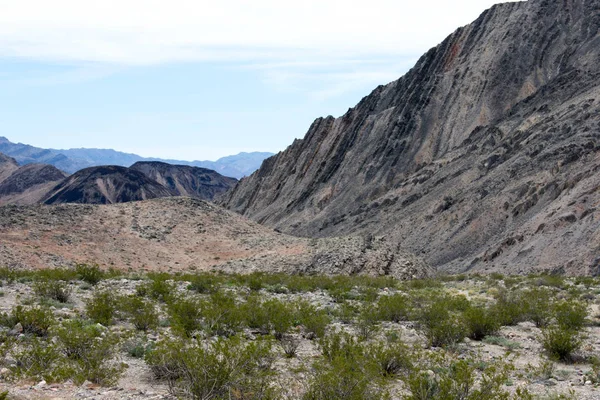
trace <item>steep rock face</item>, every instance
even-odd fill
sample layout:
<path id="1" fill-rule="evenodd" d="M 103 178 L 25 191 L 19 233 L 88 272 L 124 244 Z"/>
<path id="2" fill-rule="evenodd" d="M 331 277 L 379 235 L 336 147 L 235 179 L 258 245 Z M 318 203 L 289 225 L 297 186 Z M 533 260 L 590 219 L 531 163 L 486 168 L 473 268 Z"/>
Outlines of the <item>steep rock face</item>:
<path id="1" fill-rule="evenodd" d="M 97 204 L 109 204 L 151 199 L 176 195 L 169 190 L 140 172 L 119 166 L 102 166 L 83 169 L 70 176 L 50 191 L 41 201 L 46 204 L 76 203 Z"/>
<path id="2" fill-rule="evenodd" d="M 405 76 L 374 91 L 343 116 L 316 119 L 303 140 L 296 140 L 287 150 L 266 160 L 257 172 L 242 181 L 225 197 L 223 204 L 262 223 L 296 235 L 321 236 L 356 233 L 385 235 L 402 247 L 422 255 L 431 265 L 448 270 L 502 270 L 525 273 L 535 269 L 566 271 L 570 273 L 600 273 L 600 239 L 596 207 L 600 202 L 599 184 L 600 153 L 600 0 L 578 0 L 560 1 L 532 0 L 497 5 L 482 14 L 475 22 L 454 32 L 443 43 L 427 52 Z"/>
<path id="3" fill-rule="evenodd" d="M 138 162 L 131 166 L 130 169 L 141 172 L 148 177 L 166 187 L 179 196 L 193 197 L 208 200 L 212 200 L 217 196 L 225 192 L 237 184 L 237 179 L 225 177 L 209 169 L 179 165 L 175 165 L 159 162 Z"/>

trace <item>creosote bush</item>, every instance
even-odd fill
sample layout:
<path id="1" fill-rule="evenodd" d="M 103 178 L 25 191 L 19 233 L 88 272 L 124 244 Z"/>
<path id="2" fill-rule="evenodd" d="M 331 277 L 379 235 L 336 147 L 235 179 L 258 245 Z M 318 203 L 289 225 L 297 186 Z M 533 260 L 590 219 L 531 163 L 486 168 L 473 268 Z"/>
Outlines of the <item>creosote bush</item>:
<path id="1" fill-rule="evenodd" d="M 123 297 L 119 300 L 122 302 L 121 308 L 137 330 L 146 331 L 157 328 L 159 323 L 159 316 L 153 303 L 145 300 L 137 296 L 129 296 L 127 297 Z"/>
<path id="2" fill-rule="evenodd" d="M 549 356 L 554 359 L 564 361 L 570 361 L 574 352 L 578 350 L 582 344 L 582 337 L 581 333 L 575 330 L 566 328 L 559 325 L 553 325 L 542 330 L 541 344 Z"/>
<path id="3" fill-rule="evenodd" d="M 458 313 L 449 310 L 450 305 L 444 299 L 440 299 L 425 308 L 419 317 L 420 323 L 428 340 L 429 345 L 435 347 L 442 347 L 452 345 L 463 340 L 467 333 L 467 328 L 464 321 Z"/>
<path id="4" fill-rule="evenodd" d="M 40 297 L 46 299 L 53 300 L 57 301 L 61 303 L 68 303 L 71 293 L 71 289 L 66 281 L 55 280 L 45 279 L 43 280 L 39 280 L 33 283 L 33 289 L 35 294 Z"/>
<path id="5" fill-rule="evenodd" d="M 99 291 L 94 293 L 93 297 L 87 301 L 85 306 L 86 314 L 90 319 L 97 323 L 107 326 L 112 324 L 117 308 L 117 298 L 113 293 L 106 291 Z"/>
<path id="6" fill-rule="evenodd" d="M 101 281 L 104 277 L 104 273 L 100 269 L 98 265 L 77 264 L 75 268 L 78 278 L 87 283 L 91 285 L 95 285 Z"/>
<path id="7" fill-rule="evenodd" d="M 467 331 L 468 337 L 474 340 L 482 340 L 487 336 L 496 334 L 500 328 L 500 322 L 494 310 L 481 306 L 473 306 L 463 312 L 463 316 Z"/>

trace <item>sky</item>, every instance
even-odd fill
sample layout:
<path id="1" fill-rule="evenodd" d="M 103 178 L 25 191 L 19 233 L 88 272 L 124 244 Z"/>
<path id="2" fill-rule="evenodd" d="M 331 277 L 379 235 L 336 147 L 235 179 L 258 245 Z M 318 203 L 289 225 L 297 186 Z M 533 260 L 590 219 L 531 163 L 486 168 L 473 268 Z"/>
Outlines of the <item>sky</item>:
<path id="1" fill-rule="evenodd" d="M 496 2 L 492 0 L 463 0 L 456 2 L 445 0 L 374 0 L 357 2 L 346 0 L 212 0 L 0 0 L 0 135 L 14 141 L 47 148 L 111 148 L 144 156 L 184 160 L 210 160 L 244 151 L 281 151 L 296 138 L 302 138 L 315 118 L 329 115 L 340 116 L 377 86 L 397 79 L 410 69 L 420 56 L 460 26 L 470 23 Z"/>

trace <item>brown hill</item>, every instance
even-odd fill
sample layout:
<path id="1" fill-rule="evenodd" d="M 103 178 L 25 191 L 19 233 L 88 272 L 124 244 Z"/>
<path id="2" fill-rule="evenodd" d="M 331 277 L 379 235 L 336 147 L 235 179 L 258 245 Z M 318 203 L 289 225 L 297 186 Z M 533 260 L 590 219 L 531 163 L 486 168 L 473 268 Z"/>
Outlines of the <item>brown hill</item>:
<path id="1" fill-rule="evenodd" d="M 427 52 L 405 76 L 374 91 L 340 118 L 327 117 L 315 120 L 304 139 L 295 141 L 287 150 L 265 161 L 257 172 L 240 182 L 223 202 L 229 208 L 269 226 L 297 235 L 322 237 L 344 234 L 386 234 L 388 240 L 420 255 L 435 267 L 455 271 L 497 270 L 523 273 L 537 269 L 600 274 L 600 229 L 597 209 L 600 197 L 600 0 L 551 1 L 532 0 L 497 5 L 482 14 L 475 22 L 454 32 L 443 43 Z"/>
<path id="2" fill-rule="evenodd" d="M 141 172 L 118 166 L 103 166 L 83 169 L 70 176 L 47 193 L 41 201 L 45 204 L 80 203 L 87 204 L 109 204 L 150 199 L 162 197 L 174 196 L 175 194 L 157 182 L 149 178 Z"/>
<path id="3" fill-rule="evenodd" d="M 64 179 L 67 175 L 52 165 L 38 164 L 28 164 L 17 169 L 9 176 L 0 182 L 0 205 L 5 204 L 18 204 L 25 205 L 38 203 L 46 193 Z"/>
<path id="4" fill-rule="evenodd" d="M 236 179 L 223 176 L 212 170 L 203 168 L 180 165 L 176 165 L 160 162 L 137 162 L 130 167 L 130 169 L 141 172 L 151 179 L 166 187 L 178 196 L 194 197 L 206 200 L 212 200 L 217 196 L 225 192 L 231 188 L 237 183 Z"/>
<path id="5" fill-rule="evenodd" d="M 399 278 L 422 277 L 431 272 L 423 262 L 412 256 L 400 253 L 383 239 L 365 239 L 353 237 L 312 240 L 293 237 L 278 233 L 213 204 L 190 198 L 165 198 L 122 204 L 100 205 L 67 204 L 54 206 L 0 206 L 0 266 L 19 268 L 43 268 L 51 266 L 67 266 L 78 262 L 98 263 L 102 266 L 136 270 L 211 270 L 237 272 L 262 271 L 296 273 L 356 273 L 393 275 Z"/>

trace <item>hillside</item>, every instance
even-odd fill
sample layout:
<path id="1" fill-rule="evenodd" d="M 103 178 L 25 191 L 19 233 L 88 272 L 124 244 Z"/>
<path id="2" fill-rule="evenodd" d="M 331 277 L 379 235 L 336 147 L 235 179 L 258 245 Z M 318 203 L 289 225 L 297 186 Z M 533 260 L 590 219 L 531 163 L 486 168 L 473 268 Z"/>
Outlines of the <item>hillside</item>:
<path id="1" fill-rule="evenodd" d="M 449 271 L 500 271 L 516 273 L 545 270 L 578 274 L 600 274 L 600 240 L 597 207 L 600 202 L 600 155 L 600 0 L 575 0 L 567 2 L 534 0 L 495 5 L 471 24 L 455 31 L 441 44 L 427 52 L 403 78 L 378 88 L 340 118 L 318 118 L 302 140 L 296 140 L 287 150 L 266 160 L 257 172 L 240 182 L 223 202 L 225 206 L 266 225 L 294 235 L 321 237 L 349 234 L 385 235 L 389 241 L 424 257 L 432 266 Z"/>
<path id="2" fill-rule="evenodd" d="M 49 191 L 41 201 L 45 204 L 80 203 L 85 204 L 108 204 L 144 200 L 162 197 L 174 196 L 175 194 L 157 182 L 149 178 L 141 172 L 118 166 L 103 166 L 84 169 L 70 176 Z"/>
<path id="3" fill-rule="evenodd" d="M 212 170 L 203 168 L 180 165 L 175 165 L 159 162 L 138 162 L 130 167 L 131 170 L 138 171 L 169 189 L 177 196 L 193 197 L 206 200 L 213 200 L 216 196 L 220 195 L 233 187 L 237 183 L 236 179 L 223 176 Z"/>
<path id="4" fill-rule="evenodd" d="M 188 198 L 165 198 L 132 203 L 105 205 L 87 205 L 69 204 L 54 206 L 0 207 L 0 265 L 13 268 L 41 268 L 72 265 L 79 262 L 96 263 L 105 268 L 112 267 L 124 270 L 130 268 L 135 271 L 150 270 L 211 270 L 246 273 L 256 271 L 321 274 L 344 273 L 380 275 L 390 275 L 401 279 L 426 276 L 432 272 L 423 262 L 412 256 L 402 253 L 382 239 L 366 240 L 354 237 L 313 240 L 291 237 L 261 226 L 245 218 L 204 201 Z"/>

